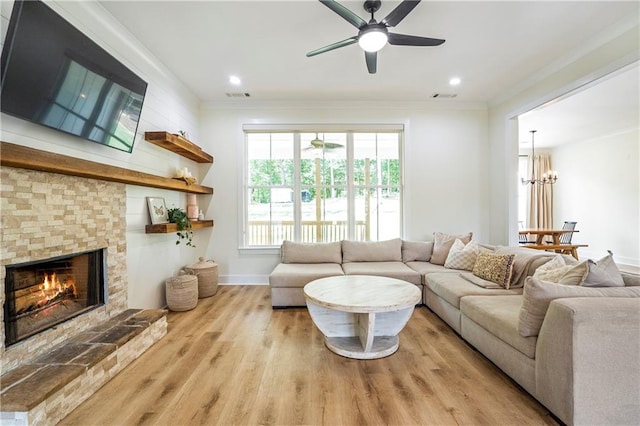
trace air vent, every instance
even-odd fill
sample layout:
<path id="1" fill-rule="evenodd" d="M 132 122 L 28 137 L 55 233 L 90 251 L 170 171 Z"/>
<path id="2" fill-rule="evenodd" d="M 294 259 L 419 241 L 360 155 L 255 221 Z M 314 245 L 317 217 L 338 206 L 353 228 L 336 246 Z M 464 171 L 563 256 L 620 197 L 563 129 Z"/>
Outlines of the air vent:
<path id="1" fill-rule="evenodd" d="M 457 94 L 436 93 L 435 93 L 430 96 L 433 98 L 438 98 L 449 99 L 457 97 Z"/>
<path id="2" fill-rule="evenodd" d="M 236 98 L 249 98 L 250 96 L 250 94 L 245 92 L 227 92 L 226 95 L 227 97 Z"/>

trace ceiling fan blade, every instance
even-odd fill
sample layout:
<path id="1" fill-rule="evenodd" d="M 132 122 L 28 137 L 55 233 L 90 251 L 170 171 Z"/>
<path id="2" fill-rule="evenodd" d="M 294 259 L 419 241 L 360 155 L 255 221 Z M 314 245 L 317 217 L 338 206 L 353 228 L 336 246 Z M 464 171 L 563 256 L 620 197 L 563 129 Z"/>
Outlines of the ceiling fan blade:
<path id="1" fill-rule="evenodd" d="M 416 36 L 400 34 L 390 33 L 388 35 L 388 43 L 392 45 L 422 46 L 439 46 L 446 41 L 443 39 L 438 39 Z"/>
<path id="2" fill-rule="evenodd" d="M 334 149 L 345 147 L 343 145 L 338 143 L 324 142 L 324 148 L 329 150 Z"/>
<path id="3" fill-rule="evenodd" d="M 329 8 L 342 17 L 350 23 L 357 28 L 359 28 L 367 24 L 367 22 L 344 6 L 340 4 L 333 0 L 318 0 L 323 4 Z"/>
<path id="4" fill-rule="evenodd" d="M 375 74 L 377 70 L 377 52 L 369 52 L 365 51 L 365 55 L 366 63 L 368 70 L 370 74 Z"/>
<path id="5" fill-rule="evenodd" d="M 381 22 L 382 23 L 389 27 L 394 27 L 404 19 L 418 4 L 421 0 L 405 0 L 400 4 L 385 17 Z"/>
<path id="6" fill-rule="evenodd" d="M 339 48 L 352 44 L 357 42 L 358 38 L 359 37 L 355 36 L 350 38 L 334 43 L 318 49 L 312 51 L 306 54 L 307 57 L 311 57 L 323 53 Z"/>

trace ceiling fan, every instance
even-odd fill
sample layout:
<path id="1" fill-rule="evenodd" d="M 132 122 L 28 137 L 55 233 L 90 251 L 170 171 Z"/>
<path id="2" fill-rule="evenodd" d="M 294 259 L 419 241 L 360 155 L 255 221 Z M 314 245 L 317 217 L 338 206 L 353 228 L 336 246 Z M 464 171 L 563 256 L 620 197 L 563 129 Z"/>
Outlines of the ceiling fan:
<path id="1" fill-rule="evenodd" d="M 316 149 L 322 149 L 329 150 L 343 147 L 343 145 L 338 143 L 326 142 L 321 139 L 318 137 L 318 133 L 316 133 L 316 137 L 309 142 L 311 144 L 307 147 L 303 149 L 305 150 Z"/>
<path id="2" fill-rule="evenodd" d="M 377 67 L 377 53 L 387 42 L 392 45 L 421 46 L 439 46 L 446 40 L 392 33 L 387 30 L 388 27 L 394 27 L 402 21 L 418 4 L 421 0 L 404 0 L 381 21 L 377 22 L 374 17 L 374 13 L 381 7 L 381 0 L 366 0 L 363 6 L 366 11 L 371 14 L 371 20 L 367 22 L 347 8 L 333 0 L 318 0 L 323 4 L 335 12 L 354 26 L 359 29 L 358 35 L 349 38 L 309 52 L 305 56 L 310 57 L 358 42 L 360 46 L 365 52 L 366 65 L 370 74 L 376 73 Z"/>

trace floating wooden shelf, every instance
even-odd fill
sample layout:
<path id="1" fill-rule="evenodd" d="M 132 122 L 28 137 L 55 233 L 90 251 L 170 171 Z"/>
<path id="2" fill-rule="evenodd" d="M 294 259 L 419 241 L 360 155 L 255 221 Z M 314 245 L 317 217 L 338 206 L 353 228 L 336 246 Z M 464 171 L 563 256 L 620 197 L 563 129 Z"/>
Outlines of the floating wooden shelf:
<path id="1" fill-rule="evenodd" d="M 171 233 L 178 232 L 178 227 L 176 223 L 166 223 L 163 224 L 146 225 L 145 230 L 146 234 L 155 233 Z M 214 220 L 202 220 L 200 221 L 192 221 L 191 224 L 192 230 L 195 230 L 214 226 Z"/>
<path id="2" fill-rule="evenodd" d="M 141 186 L 180 191 L 188 193 L 203 194 L 213 194 L 213 188 L 195 184 L 189 185 L 184 181 L 162 177 L 146 173 L 77 158 L 4 142 L 0 142 L 0 165 L 4 166 L 28 169 L 103 180 Z"/>
<path id="3" fill-rule="evenodd" d="M 199 163 L 213 163 L 213 157 L 209 154 L 203 151 L 201 148 L 185 138 L 181 136 L 164 131 L 152 131 L 150 132 L 145 132 L 145 140 L 156 145 Z"/>

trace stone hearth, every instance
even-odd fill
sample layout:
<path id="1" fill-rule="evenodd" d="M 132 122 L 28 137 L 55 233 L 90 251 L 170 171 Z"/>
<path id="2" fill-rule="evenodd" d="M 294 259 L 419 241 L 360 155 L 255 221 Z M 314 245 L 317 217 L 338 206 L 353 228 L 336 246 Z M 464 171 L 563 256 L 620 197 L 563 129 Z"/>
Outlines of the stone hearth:
<path id="1" fill-rule="evenodd" d="M 4 425 L 54 424 L 62 419 L 109 380 L 166 334 L 167 324 L 165 310 L 127 310 L 106 322 L 81 333 L 56 346 L 49 352 L 9 372 L 1 377 L 2 387 L 0 394 L 0 422 Z"/>

